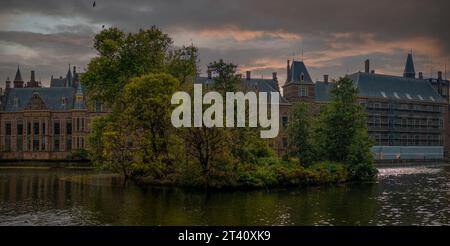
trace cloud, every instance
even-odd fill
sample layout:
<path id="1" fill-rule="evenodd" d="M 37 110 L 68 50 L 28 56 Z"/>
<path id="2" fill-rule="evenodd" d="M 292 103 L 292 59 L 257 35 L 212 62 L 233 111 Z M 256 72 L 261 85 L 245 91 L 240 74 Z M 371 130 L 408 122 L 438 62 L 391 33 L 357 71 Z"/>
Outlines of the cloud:
<path id="1" fill-rule="evenodd" d="M 120 27 L 130 32 L 156 25 L 172 36 L 176 45 L 188 44 L 192 42 L 200 48 L 202 65 L 221 58 L 239 64 L 241 70 L 251 69 L 270 77 L 273 70 L 283 76 L 286 59 L 301 58 L 301 50 L 314 78 L 319 79 L 324 72 L 334 77 L 359 70 L 366 58 L 372 59 L 374 67 L 379 71 L 401 74 L 406 54 L 410 48 L 414 50 L 417 67 L 429 71 L 432 63 L 435 70 L 444 68 L 446 58 L 450 52 L 450 33 L 447 26 L 450 1 L 444 0 L 378 0 L 317 0 L 313 1 L 299 0 L 172 0 L 155 0 L 151 1 L 139 0 L 96 0 L 97 6 L 93 9 L 91 1 L 69 1 L 51 0 L 43 1 L 21 0 L 3 0 L 0 14 L 0 81 L 14 70 L 18 63 L 41 70 L 44 76 L 64 70 L 64 64 L 71 62 L 84 66 L 95 53 L 90 47 L 94 33 L 100 30 L 102 25 Z"/>

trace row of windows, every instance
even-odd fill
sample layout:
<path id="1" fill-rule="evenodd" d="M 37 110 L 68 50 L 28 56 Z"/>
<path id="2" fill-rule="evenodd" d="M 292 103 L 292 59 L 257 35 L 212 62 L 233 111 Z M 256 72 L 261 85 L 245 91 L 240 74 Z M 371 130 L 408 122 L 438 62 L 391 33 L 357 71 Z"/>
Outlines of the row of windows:
<path id="1" fill-rule="evenodd" d="M 430 119 L 426 120 L 412 119 L 406 119 L 404 118 L 400 120 L 391 121 L 391 124 L 395 126 L 395 127 L 408 128 L 422 129 L 429 128 L 427 129 L 436 128 L 443 129 L 444 127 L 444 120 L 442 119 Z M 369 117 L 368 125 L 372 127 L 377 127 L 381 128 L 384 125 L 389 125 L 390 122 L 386 120 L 382 120 L 381 118 L 377 117 Z"/>
<path id="2" fill-rule="evenodd" d="M 392 107 L 393 109 L 408 110 L 424 111 L 433 112 L 443 112 L 444 108 L 444 107 L 439 106 L 435 105 L 431 105 L 413 104 L 408 104 L 404 103 L 402 104 L 393 104 Z M 377 102 L 367 102 L 361 99 L 360 104 L 365 107 L 375 109 L 389 109 L 390 105 L 389 103 Z"/>
<path id="3" fill-rule="evenodd" d="M 35 139 L 31 140 L 28 136 L 27 140 L 27 148 L 28 150 L 32 150 L 34 152 L 42 151 L 46 151 L 46 140 L 45 138 L 39 139 Z M 85 148 L 85 141 L 84 137 L 76 137 L 75 140 L 75 149 L 81 149 Z M 11 137 L 6 135 L 5 140 L 5 145 L 4 149 L 7 153 L 11 151 Z M 61 151 L 60 140 L 59 138 L 55 138 L 53 142 L 53 151 Z M 18 138 L 16 144 L 16 151 L 21 152 L 24 150 L 23 145 L 23 140 L 22 138 Z M 66 151 L 71 151 L 73 147 L 72 144 L 72 138 L 68 138 L 66 141 Z"/>
<path id="4" fill-rule="evenodd" d="M 441 135 L 403 135 L 393 138 L 386 135 L 378 134 L 372 134 L 371 136 L 375 141 L 377 145 L 385 145 L 389 143 L 391 143 L 391 145 L 414 146 L 422 146 L 431 145 L 429 146 L 438 145 L 442 145 L 443 143 L 443 139 Z"/>
<path id="5" fill-rule="evenodd" d="M 33 123 L 33 128 L 30 122 L 28 122 L 27 127 L 27 135 L 31 135 L 32 130 L 34 135 L 39 135 L 40 133 L 45 136 L 46 132 L 46 125 L 43 121 L 40 125 L 38 121 Z M 85 118 L 76 118 L 76 130 L 79 131 L 84 131 L 85 129 Z M 60 122 L 54 122 L 53 127 L 53 134 L 57 135 L 61 134 L 61 127 Z M 69 119 L 66 123 L 66 134 L 71 136 L 72 132 L 72 121 Z M 12 135 L 12 128 L 11 123 L 6 123 L 5 126 L 5 135 L 9 136 Z M 24 128 L 23 123 L 17 123 L 17 135 L 23 135 L 24 131 Z"/>

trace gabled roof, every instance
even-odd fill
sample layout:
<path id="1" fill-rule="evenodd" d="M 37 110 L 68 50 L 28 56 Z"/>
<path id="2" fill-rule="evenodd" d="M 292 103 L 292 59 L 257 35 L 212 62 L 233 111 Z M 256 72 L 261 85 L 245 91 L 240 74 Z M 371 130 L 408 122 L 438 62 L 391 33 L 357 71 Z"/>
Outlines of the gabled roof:
<path id="1" fill-rule="evenodd" d="M 348 76 L 358 88 L 360 96 L 367 97 L 373 97 L 397 100 L 403 100 L 427 102 L 445 103 L 445 101 L 431 85 L 429 81 L 411 78 L 407 78 L 395 76 L 366 73 L 359 72 Z"/>
<path id="2" fill-rule="evenodd" d="M 27 106 L 33 97 L 33 93 L 36 93 L 42 100 L 46 106 L 50 110 L 62 110 L 73 109 L 74 105 L 75 88 L 69 87 L 57 87 L 53 88 L 11 88 L 7 96 L 6 103 L 4 110 L 8 112 L 15 112 L 24 110 Z"/>
<path id="3" fill-rule="evenodd" d="M 270 79 L 250 79 L 242 78 L 241 81 L 241 85 L 242 85 L 251 90 L 257 90 L 261 92 L 279 92 L 278 84 L 276 80 Z M 214 83 L 214 80 L 206 77 L 197 77 L 195 83 L 201 83 L 205 85 L 209 85 Z M 284 97 L 280 94 L 280 103 L 289 103 Z"/>
<path id="4" fill-rule="evenodd" d="M 423 80 L 386 75 L 359 72 L 348 76 L 353 82 L 358 89 L 358 95 L 362 97 L 373 98 L 380 98 L 390 100 L 397 100 L 439 103 L 445 103 L 445 101 L 430 84 L 429 80 Z M 316 102 L 327 102 L 331 100 L 330 92 L 335 83 L 316 82 L 315 87 Z"/>
<path id="5" fill-rule="evenodd" d="M 300 82 L 304 83 L 308 83 L 312 84 L 313 82 L 307 69 L 303 61 L 293 61 L 291 65 L 290 72 L 287 76 L 287 83 L 291 83 L 295 82 L 300 83 Z M 303 81 L 299 81 L 301 80 L 301 76 L 303 73 Z"/>

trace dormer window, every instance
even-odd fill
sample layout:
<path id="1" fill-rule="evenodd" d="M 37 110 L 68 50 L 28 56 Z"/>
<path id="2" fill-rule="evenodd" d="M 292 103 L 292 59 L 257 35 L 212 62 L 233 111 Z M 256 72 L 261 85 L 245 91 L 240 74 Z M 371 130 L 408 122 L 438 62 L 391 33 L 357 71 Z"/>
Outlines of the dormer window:
<path id="1" fill-rule="evenodd" d="M 300 81 L 303 82 L 305 78 L 304 73 L 301 73 L 300 77 Z"/>

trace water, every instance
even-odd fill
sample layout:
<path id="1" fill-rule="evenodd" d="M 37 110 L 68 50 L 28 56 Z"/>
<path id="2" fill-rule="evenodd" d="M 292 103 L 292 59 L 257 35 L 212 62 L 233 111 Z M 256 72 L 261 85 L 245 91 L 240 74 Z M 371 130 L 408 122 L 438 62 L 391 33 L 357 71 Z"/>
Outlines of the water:
<path id="1" fill-rule="evenodd" d="M 124 188 L 120 179 L 112 175 L 85 170 L 55 169 L 0 169 L 0 225 L 450 225 L 450 167 L 380 168 L 380 177 L 376 183 L 359 185 L 351 184 L 334 186 L 276 190 L 203 192 L 205 191 L 168 188 L 141 188 L 131 185 Z"/>

